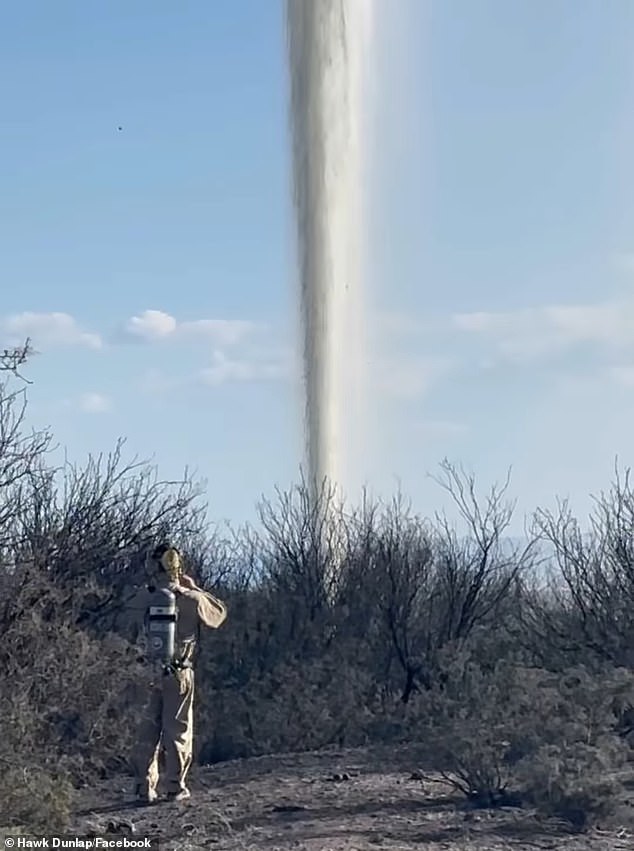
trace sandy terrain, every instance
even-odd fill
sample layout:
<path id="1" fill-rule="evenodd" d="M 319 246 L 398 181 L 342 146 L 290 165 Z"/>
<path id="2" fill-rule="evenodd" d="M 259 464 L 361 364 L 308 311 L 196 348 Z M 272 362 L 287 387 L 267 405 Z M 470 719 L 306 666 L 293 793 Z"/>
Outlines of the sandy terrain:
<path id="1" fill-rule="evenodd" d="M 161 803 L 145 809 L 130 805 L 131 783 L 126 779 L 80 792 L 77 803 L 74 828 L 82 833 L 112 831 L 160 837 L 162 849 L 188 849 L 205 848 L 220 851 L 361 851 L 366 849 L 448 851 L 510 851 L 514 849 L 560 849 L 564 851 L 620 851 L 634 848 L 634 818 L 626 800 L 614 822 L 585 836 L 570 835 L 561 824 L 541 822 L 530 813 L 519 810 L 472 811 L 440 784 L 416 779 L 415 755 L 409 752 L 372 751 L 338 751 L 243 760 L 197 770 L 191 778 L 192 800 L 183 804 Z"/>

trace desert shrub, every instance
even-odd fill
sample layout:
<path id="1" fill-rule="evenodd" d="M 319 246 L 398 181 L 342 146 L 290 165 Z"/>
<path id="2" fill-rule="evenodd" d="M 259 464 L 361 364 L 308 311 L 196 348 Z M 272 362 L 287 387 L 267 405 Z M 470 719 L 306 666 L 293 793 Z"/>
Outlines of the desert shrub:
<path id="1" fill-rule="evenodd" d="M 513 765 L 531 750 L 538 735 L 538 724 L 533 716 L 535 700 L 540 698 L 537 688 L 529 689 L 517 670 L 507 662 L 497 663 L 492 670 L 485 670 L 464 650 L 448 659 L 442 682 L 420 698 L 419 714 L 422 718 L 420 734 L 430 749 L 431 762 L 447 784 L 458 790 L 474 805 L 490 807 L 517 799 L 517 790 L 513 788 Z"/>
<path id="2" fill-rule="evenodd" d="M 36 754 L 26 758 L 24 754 L 14 754 L 11 763 L 5 765 L 0 776 L 0 825 L 13 835 L 15 828 L 23 828 L 41 833 L 48 832 L 63 832 L 69 826 L 72 797 L 72 785 L 67 775 L 51 765 L 45 766 L 38 763 Z"/>
<path id="3" fill-rule="evenodd" d="M 122 442 L 110 455 L 56 471 L 48 461 L 51 434 L 24 429 L 24 394 L 0 384 L 0 671 L 0 825 L 61 826 L 67 816 L 69 788 L 128 768 L 127 756 L 147 694 L 147 673 L 138 659 L 135 630 L 126 622 L 125 601 L 144 580 L 148 546 L 168 536 L 187 552 L 187 569 L 229 603 L 229 620 L 219 632 L 203 633 L 197 667 L 196 740 L 200 762 L 333 745 L 427 742 L 428 764 L 477 806 L 523 801 L 582 830 L 609 810 L 618 786 L 611 778 L 624 750 L 615 736 L 631 736 L 634 723 L 631 610 L 634 599 L 634 498 L 628 475 L 599 500 L 587 535 L 565 505 L 558 515 L 536 513 L 536 533 L 523 545 L 509 544 L 508 533 L 514 507 L 506 498 L 508 482 L 479 499 L 473 478 L 442 462 L 439 483 L 451 496 L 463 528 L 457 529 L 441 514 L 431 520 L 417 516 L 399 495 L 387 507 L 364 498 L 357 509 L 341 506 L 327 483 L 318 491 L 304 483 L 260 505 L 260 530 L 220 531 L 208 524 L 200 487 L 189 480 L 165 484 L 148 465 L 122 461 Z M 537 536 L 551 548 L 551 584 L 539 582 Z M 0 372 L 21 366 L 26 355 L 19 349 L 0 355 Z"/>
<path id="4" fill-rule="evenodd" d="M 270 753 L 318 749 L 332 744 L 355 746 L 367 743 L 368 720 L 373 716 L 367 709 L 372 684 L 362 671 L 341 669 L 328 658 L 318 662 L 302 665 L 295 661 L 279 665 L 266 676 L 252 682 L 238 693 L 231 688 L 215 689 L 209 694 L 203 691 L 199 702 L 197 723 L 201 761 L 206 762 Z"/>
<path id="5" fill-rule="evenodd" d="M 627 758 L 627 751 L 620 736 L 624 708 L 630 706 L 634 698 L 634 676 L 625 669 L 608 669 L 598 674 L 576 667 L 556 679 L 556 717 L 543 720 L 549 724 L 543 743 L 518 765 L 517 775 L 525 798 L 541 815 L 557 817 L 566 821 L 576 830 L 585 830 L 612 812 L 622 788 L 618 773 Z"/>
<path id="6" fill-rule="evenodd" d="M 561 818 L 577 831 L 582 831 L 594 826 L 596 822 L 612 813 L 623 786 L 614 772 L 615 768 L 620 765 L 622 757 L 622 746 L 615 738 L 607 735 L 593 744 L 579 742 L 545 745 L 541 747 L 518 767 L 517 778 L 522 788 L 525 801 L 533 806 L 541 816 Z"/>
<path id="7" fill-rule="evenodd" d="M 63 621 L 44 622 L 38 612 L 27 623 L 19 621 L 3 634 L 3 666 L 12 675 L 4 680 L 0 706 L 0 825 L 21 825 L 32 830 L 63 830 L 67 825 L 72 788 L 89 783 L 114 771 L 127 770 L 128 751 L 135 732 L 137 714 L 147 696 L 143 683 L 144 672 L 136 665 L 134 648 L 115 635 L 99 641 Z"/>
<path id="8" fill-rule="evenodd" d="M 429 717 L 424 732 L 433 754 L 433 764 L 439 769 L 444 780 L 477 806 L 493 806 L 506 803 L 529 803 L 546 815 L 558 815 L 577 828 L 587 827 L 594 818 L 605 814 L 613 804 L 618 787 L 611 775 L 623 762 L 624 750 L 614 732 L 617 725 L 619 708 L 634 686 L 632 674 L 619 670 L 606 671 L 600 678 L 578 668 L 561 676 L 524 668 L 505 661 L 485 669 L 465 653 L 455 655 L 447 666 L 444 684 L 427 694 L 422 704 Z"/>
<path id="9" fill-rule="evenodd" d="M 34 583 L 29 584 L 27 594 L 38 601 L 26 609 L 19 593 L 14 601 L 16 611 L 21 614 L 4 629 L 0 661 L 9 678 L 12 695 L 21 694 L 20 706 L 29 708 L 28 720 L 37 727 L 24 732 L 19 743 L 22 752 L 29 744 L 45 743 L 47 752 L 65 758 L 73 776 L 84 781 L 113 767 L 123 767 L 128 745 L 134 732 L 135 713 L 147 674 L 137 661 L 138 653 L 135 646 L 113 633 L 99 639 L 73 624 L 73 611 L 64 606 L 59 587 L 45 578 L 41 578 L 36 591 Z M 2 709 L 11 695 L 3 695 L 0 699 Z M 16 717 L 15 709 L 7 715 Z"/>
<path id="10" fill-rule="evenodd" d="M 25 827 L 34 830 L 63 830 L 68 826 L 70 799 L 70 782 L 64 767 L 59 765 L 57 753 L 49 749 L 47 731 L 40 714 L 28 701 L 25 688 L 13 683 L 11 691 L 4 692 L 0 701 L 0 825 L 7 828 Z"/>
<path id="11" fill-rule="evenodd" d="M 538 509 L 534 517 L 535 531 L 554 554 L 555 569 L 548 589 L 536 596 L 533 602 L 533 622 L 529 628 L 539 636 L 544 663 L 553 654 L 569 664 L 571 659 L 589 666 L 608 663 L 617 666 L 634 667 L 634 630 L 631 614 L 634 597 L 634 491 L 630 469 L 620 472 L 617 467 L 610 488 L 593 499 L 593 506 L 585 525 L 576 517 L 567 501 L 561 502 L 556 513 Z"/>

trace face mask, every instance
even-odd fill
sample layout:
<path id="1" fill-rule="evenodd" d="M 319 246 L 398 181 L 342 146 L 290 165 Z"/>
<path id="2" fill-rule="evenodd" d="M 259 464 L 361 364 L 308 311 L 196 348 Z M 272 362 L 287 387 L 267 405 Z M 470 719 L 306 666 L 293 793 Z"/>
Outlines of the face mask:
<path id="1" fill-rule="evenodd" d="M 169 548 L 162 556 L 159 563 L 172 582 L 178 582 L 182 572 L 182 562 L 179 552 L 174 548 Z"/>

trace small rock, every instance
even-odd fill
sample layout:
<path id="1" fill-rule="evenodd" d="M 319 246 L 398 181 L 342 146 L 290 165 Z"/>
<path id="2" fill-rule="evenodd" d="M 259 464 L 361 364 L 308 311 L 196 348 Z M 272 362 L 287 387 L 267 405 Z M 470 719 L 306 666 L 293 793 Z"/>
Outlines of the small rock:
<path id="1" fill-rule="evenodd" d="M 272 807 L 272 812 L 283 813 L 289 813 L 305 811 L 306 807 L 302 805 L 295 805 L 290 804 L 286 805 L 276 805 Z"/>
<path id="2" fill-rule="evenodd" d="M 336 773 L 327 778 L 330 782 L 342 782 L 349 781 L 351 778 L 350 774 L 346 772 Z"/>
<path id="3" fill-rule="evenodd" d="M 104 830 L 102 825 L 99 821 L 86 821 L 85 828 L 85 835 L 89 838 L 95 838 L 99 835 L 103 834 Z"/>
<path id="4" fill-rule="evenodd" d="M 409 778 L 410 781 L 417 781 L 421 782 L 425 779 L 421 771 L 415 770 L 417 771 L 412 772 Z"/>
<path id="5" fill-rule="evenodd" d="M 126 820 L 113 820 L 108 821 L 105 832 L 108 834 L 115 834 L 134 835 L 136 832 L 136 828 L 133 822 Z"/>

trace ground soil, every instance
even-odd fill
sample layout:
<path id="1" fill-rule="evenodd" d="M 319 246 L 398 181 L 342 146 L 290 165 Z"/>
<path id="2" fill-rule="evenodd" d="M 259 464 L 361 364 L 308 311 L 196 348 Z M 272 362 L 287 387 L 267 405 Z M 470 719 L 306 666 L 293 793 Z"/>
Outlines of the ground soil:
<path id="1" fill-rule="evenodd" d="M 435 779 L 423 781 L 414 752 L 378 749 L 277 756 L 235 761 L 196 770 L 191 777 L 192 800 L 179 804 L 164 802 L 143 809 L 131 804 L 131 786 L 128 778 L 79 792 L 72 829 L 83 834 L 110 832 L 159 837 L 162 849 L 214 849 L 222 851 L 401 851 L 412 849 L 434 851 L 510 851 L 517 849 L 556 849 L 560 851 L 621 851 L 634 848 L 634 809 L 626 799 L 611 822 L 585 835 L 575 835 L 558 822 L 546 822 L 521 809 L 474 810 Z"/>

